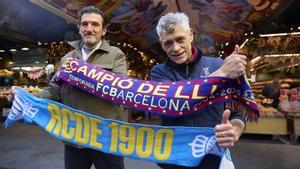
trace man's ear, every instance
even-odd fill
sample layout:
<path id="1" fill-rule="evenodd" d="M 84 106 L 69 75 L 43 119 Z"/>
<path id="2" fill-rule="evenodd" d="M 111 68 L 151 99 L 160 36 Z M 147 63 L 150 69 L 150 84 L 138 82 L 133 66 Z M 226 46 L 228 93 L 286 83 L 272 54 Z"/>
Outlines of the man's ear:
<path id="1" fill-rule="evenodd" d="M 77 28 L 79 29 L 77 29 L 79 34 L 81 35 L 80 25 L 77 25 Z"/>
<path id="2" fill-rule="evenodd" d="M 193 41 L 193 30 L 194 29 L 190 28 L 190 32 L 188 33 L 190 33 L 191 41 Z"/>
<path id="3" fill-rule="evenodd" d="M 107 31 L 106 28 L 103 28 L 102 32 L 102 36 L 106 36 L 105 35 Z"/>
<path id="4" fill-rule="evenodd" d="M 163 50 L 165 51 L 165 49 L 161 40 L 159 40 L 159 42 Z"/>

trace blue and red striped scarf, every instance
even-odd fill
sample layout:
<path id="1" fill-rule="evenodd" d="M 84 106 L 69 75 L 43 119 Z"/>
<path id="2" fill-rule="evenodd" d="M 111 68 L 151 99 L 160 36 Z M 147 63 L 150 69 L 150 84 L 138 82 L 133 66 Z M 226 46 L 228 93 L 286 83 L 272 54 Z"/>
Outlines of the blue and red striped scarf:
<path id="1" fill-rule="evenodd" d="M 159 114 L 164 116 L 173 117 L 183 116 L 197 113 L 208 108 L 212 105 L 219 104 L 226 102 L 227 107 L 234 111 L 238 111 L 244 114 L 249 121 L 256 120 L 259 116 L 258 109 L 252 91 L 248 82 L 243 76 L 237 79 L 232 79 L 221 77 L 206 77 L 187 81 L 173 82 L 161 82 L 147 81 L 129 78 L 123 75 L 114 73 L 77 59 L 68 58 L 60 68 L 54 79 L 59 83 L 63 82 L 81 89 L 100 98 L 131 108 L 147 112 Z"/>

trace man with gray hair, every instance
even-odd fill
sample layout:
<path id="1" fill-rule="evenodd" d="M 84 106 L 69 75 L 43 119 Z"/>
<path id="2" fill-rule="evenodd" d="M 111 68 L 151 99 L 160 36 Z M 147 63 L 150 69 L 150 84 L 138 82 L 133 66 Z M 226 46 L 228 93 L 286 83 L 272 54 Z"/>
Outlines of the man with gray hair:
<path id="1" fill-rule="evenodd" d="M 189 80 L 207 76 L 220 76 L 234 79 L 244 74 L 246 67 L 246 56 L 239 54 L 239 47 L 237 44 L 233 53 L 227 57 L 224 61 L 220 59 L 204 56 L 199 48 L 192 46 L 193 36 L 193 32 L 189 25 L 189 20 L 186 14 L 176 12 L 178 13 L 169 13 L 161 17 L 156 28 L 162 48 L 166 53 L 168 57 L 164 63 L 154 66 L 151 72 L 151 80 L 160 82 Z M 226 105 L 219 104 L 211 107 L 202 112 L 195 114 L 177 118 L 162 117 L 161 124 L 165 126 L 181 126 L 204 127 L 211 127 L 215 128 L 215 133 L 219 146 L 223 148 L 231 148 L 237 142 L 245 127 L 245 119 L 239 112 L 232 112 L 224 107 Z M 200 165 L 193 169 L 219 169 L 220 158 L 211 154 L 205 156 Z M 190 169 L 192 168 L 168 164 L 157 164 L 164 169 Z"/>

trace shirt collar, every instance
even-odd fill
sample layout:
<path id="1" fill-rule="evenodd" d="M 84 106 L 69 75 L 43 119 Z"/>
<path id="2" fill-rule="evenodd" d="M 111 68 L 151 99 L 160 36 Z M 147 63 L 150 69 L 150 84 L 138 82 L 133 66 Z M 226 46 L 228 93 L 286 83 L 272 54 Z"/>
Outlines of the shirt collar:
<path id="1" fill-rule="evenodd" d="M 192 50 L 191 48 L 192 52 L 192 56 L 190 61 L 186 63 L 191 63 L 195 62 L 197 54 L 198 54 L 198 52 L 196 48 L 197 47 L 192 46 Z"/>

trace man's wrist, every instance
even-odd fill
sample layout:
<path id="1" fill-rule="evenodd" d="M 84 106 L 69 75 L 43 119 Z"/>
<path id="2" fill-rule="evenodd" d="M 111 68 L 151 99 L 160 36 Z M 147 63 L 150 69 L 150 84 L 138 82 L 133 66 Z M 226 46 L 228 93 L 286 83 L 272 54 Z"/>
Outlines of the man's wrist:
<path id="1" fill-rule="evenodd" d="M 229 75 L 220 69 L 219 69 L 217 70 L 211 74 L 209 75 L 211 76 L 215 76 L 226 77 Z"/>
<path id="2" fill-rule="evenodd" d="M 242 120 L 238 119 L 233 119 L 230 121 L 234 129 L 235 142 L 238 141 L 244 130 L 245 126 L 244 122 Z"/>

